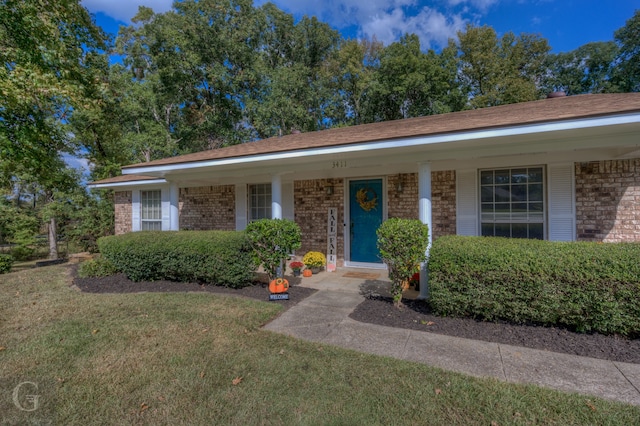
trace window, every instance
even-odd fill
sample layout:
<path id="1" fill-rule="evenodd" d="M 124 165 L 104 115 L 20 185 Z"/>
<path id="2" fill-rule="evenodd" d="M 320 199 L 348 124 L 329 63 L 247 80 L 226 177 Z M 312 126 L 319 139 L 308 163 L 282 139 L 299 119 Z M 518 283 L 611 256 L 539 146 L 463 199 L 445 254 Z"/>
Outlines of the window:
<path id="1" fill-rule="evenodd" d="M 153 190 L 151 191 L 141 191 L 141 230 L 162 230 L 161 201 L 161 190 Z"/>
<path id="2" fill-rule="evenodd" d="M 481 235 L 486 236 L 497 236 L 517 238 L 544 239 L 545 216 L 544 211 L 544 171 L 543 167 L 522 168 L 487 170 L 480 172 L 481 200 Z"/>
<path id="3" fill-rule="evenodd" d="M 271 184 L 256 184 L 254 185 L 249 185 L 249 199 L 248 201 L 249 221 L 253 221 L 264 218 L 271 219 L 272 215 L 271 208 L 272 199 L 271 192 Z"/>

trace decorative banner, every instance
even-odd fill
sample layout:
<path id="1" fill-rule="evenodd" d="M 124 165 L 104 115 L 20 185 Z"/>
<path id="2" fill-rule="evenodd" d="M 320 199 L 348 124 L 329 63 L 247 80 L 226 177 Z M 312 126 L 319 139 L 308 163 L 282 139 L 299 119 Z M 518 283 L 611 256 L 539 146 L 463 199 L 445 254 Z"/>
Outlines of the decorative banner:
<path id="1" fill-rule="evenodd" d="M 330 272 L 335 271 L 337 262 L 337 225 L 338 227 L 337 218 L 337 208 L 328 208 L 328 218 L 327 239 L 328 243 L 327 248 L 327 265 L 326 269 Z"/>

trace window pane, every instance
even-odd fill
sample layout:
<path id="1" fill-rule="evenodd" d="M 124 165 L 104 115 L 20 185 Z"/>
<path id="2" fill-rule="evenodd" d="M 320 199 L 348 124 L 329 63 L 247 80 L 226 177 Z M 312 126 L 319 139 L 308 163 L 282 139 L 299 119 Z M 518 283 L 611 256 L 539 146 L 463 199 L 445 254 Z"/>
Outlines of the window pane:
<path id="1" fill-rule="evenodd" d="M 528 179 L 530 183 L 542 183 L 543 181 L 543 173 L 542 168 L 532 168 L 528 169 Z"/>
<path id="2" fill-rule="evenodd" d="M 480 180 L 482 185 L 488 184 L 492 184 L 494 183 L 493 176 L 493 171 L 482 171 L 481 174 L 481 178 Z"/>
<path id="3" fill-rule="evenodd" d="M 510 174 L 509 170 L 499 170 L 495 171 L 495 183 L 498 184 L 508 184 L 510 181 Z"/>
<path id="4" fill-rule="evenodd" d="M 543 223 L 538 223 L 540 224 L 529 224 L 529 238 L 543 240 L 544 238 Z"/>
<path id="5" fill-rule="evenodd" d="M 527 185 L 512 185 L 511 189 L 512 195 L 512 201 L 526 201 L 527 199 Z"/>
<path id="6" fill-rule="evenodd" d="M 511 224 L 497 224 L 499 223 L 495 224 L 495 236 L 502 237 L 509 237 L 511 236 L 510 231 Z"/>
<path id="7" fill-rule="evenodd" d="M 524 223 L 520 224 L 512 224 L 512 235 L 510 235 L 514 238 L 527 238 L 528 236 L 528 225 Z"/>
<path id="8" fill-rule="evenodd" d="M 489 186 L 490 187 L 484 187 L 484 185 L 481 189 L 481 202 L 485 203 L 486 202 L 492 202 L 494 201 L 493 194 L 493 187 Z"/>
<path id="9" fill-rule="evenodd" d="M 511 200 L 511 196 L 510 189 L 509 185 L 503 185 L 499 186 L 495 186 L 495 201 L 498 202 L 510 202 Z"/>
<path id="10" fill-rule="evenodd" d="M 484 236 L 494 236 L 494 225 L 491 223 L 483 223 L 481 227 L 481 235 Z"/>
<path id="11" fill-rule="evenodd" d="M 527 207 L 528 207 L 527 203 L 513 203 L 512 206 L 512 212 L 515 213 L 527 213 L 528 209 Z"/>
<path id="12" fill-rule="evenodd" d="M 511 182 L 514 183 L 526 183 L 528 178 L 527 169 L 513 169 L 511 175 Z"/>
<path id="13" fill-rule="evenodd" d="M 542 201 L 543 199 L 543 193 L 542 184 L 531 184 L 533 185 L 529 185 L 529 201 Z"/>

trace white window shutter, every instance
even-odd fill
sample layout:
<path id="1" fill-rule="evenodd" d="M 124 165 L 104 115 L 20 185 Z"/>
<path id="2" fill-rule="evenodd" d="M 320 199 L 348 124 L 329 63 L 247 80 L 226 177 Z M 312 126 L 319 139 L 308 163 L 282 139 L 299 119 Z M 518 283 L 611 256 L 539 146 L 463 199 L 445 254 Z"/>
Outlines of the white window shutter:
<path id="1" fill-rule="evenodd" d="M 574 163 L 567 164 L 548 165 L 548 239 L 552 241 L 574 241 L 576 232 L 575 213 L 575 194 Z"/>
<path id="2" fill-rule="evenodd" d="M 141 231 L 141 202 L 140 204 L 141 197 L 140 190 L 132 190 L 132 231 Z"/>
<path id="3" fill-rule="evenodd" d="M 291 220 L 294 220 L 294 191 L 293 182 L 282 182 L 282 196 L 283 214 L 283 218 Z"/>
<path id="4" fill-rule="evenodd" d="M 247 225 L 247 216 L 247 186 L 243 184 L 235 184 L 235 206 L 236 226 L 236 230 L 244 230 Z"/>
<path id="5" fill-rule="evenodd" d="M 456 233 L 460 235 L 475 236 L 479 236 L 478 227 L 479 218 L 478 215 L 478 195 L 477 170 L 456 170 L 456 213 L 457 229 Z"/>

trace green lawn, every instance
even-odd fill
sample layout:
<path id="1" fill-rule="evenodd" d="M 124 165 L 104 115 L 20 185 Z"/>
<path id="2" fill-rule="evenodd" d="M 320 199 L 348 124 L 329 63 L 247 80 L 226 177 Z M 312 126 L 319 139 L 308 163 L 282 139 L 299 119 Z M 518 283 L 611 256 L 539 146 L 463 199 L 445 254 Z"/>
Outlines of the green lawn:
<path id="1" fill-rule="evenodd" d="M 529 425 L 639 424 L 640 408 L 576 395 L 568 395 L 544 389 L 473 378 L 414 363 L 379 357 L 302 341 L 261 330 L 260 326 L 279 312 L 279 305 L 207 294 L 146 294 L 98 295 L 81 293 L 69 287 L 70 279 L 65 265 L 21 271 L 0 276 L 0 384 L 3 393 L 0 402 L 0 424 L 54 417 L 55 424 L 331 424 Z M 20 412 L 10 400 L 15 384 L 27 381 L 36 382 L 41 399 L 38 411 Z"/>

